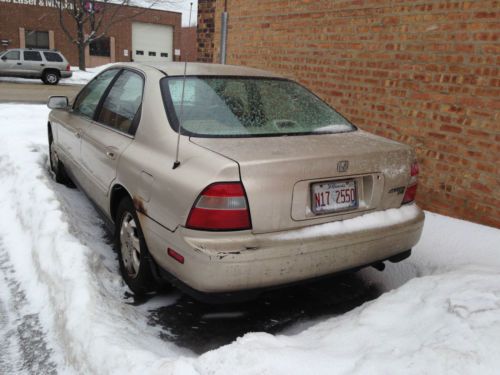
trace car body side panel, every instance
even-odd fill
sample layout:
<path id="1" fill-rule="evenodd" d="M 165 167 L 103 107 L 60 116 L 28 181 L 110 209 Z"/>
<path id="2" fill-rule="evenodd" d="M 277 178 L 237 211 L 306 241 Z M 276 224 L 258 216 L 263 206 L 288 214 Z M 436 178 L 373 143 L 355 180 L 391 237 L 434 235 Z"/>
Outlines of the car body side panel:
<path id="1" fill-rule="evenodd" d="M 57 133 L 56 144 L 59 150 L 59 156 L 64 165 L 68 168 L 72 168 L 78 169 L 81 143 L 81 133 L 88 127 L 90 123 L 88 119 L 84 117 L 75 115 L 69 110 L 56 110 L 51 112 L 50 120 L 52 127 L 57 129 L 55 132 Z M 77 176 L 79 175 L 77 169 L 76 172 Z"/>
<path id="2" fill-rule="evenodd" d="M 160 72 L 152 71 L 145 82 L 145 86 L 141 120 L 133 141 L 121 156 L 118 168 L 117 178 L 114 184 L 122 184 L 130 193 L 140 211 L 170 230 L 174 230 L 180 225 L 184 225 L 188 214 L 199 193 L 210 183 L 218 181 L 239 181 L 238 165 L 233 161 L 214 153 L 192 144 L 186 137 L 181 137 L 180 148 L 180 167 L 173 169 L 176 151 L 177 136 L 168 123 L 168 119 L 164 110 L 158 80 L 163 76 Z M 159 77 L 155 82 L 153 78 L 155 74 Z"/>
<path id="3" fill-rule="evenodd" d="M 109 206 L 109 192 L 112 183 L 116 177 L 118 163 L 123 152 L 133 141 L 132 137 L 116 131 L 110 128 L 92 121 L 82 134 L 82 138 L 80 158 L 80 165 L 85 177 L 88 181 L 84 183 L 87 187 L 88 193 L 93 198 L 95 202 L 101 209 L 106 210 Z"/>

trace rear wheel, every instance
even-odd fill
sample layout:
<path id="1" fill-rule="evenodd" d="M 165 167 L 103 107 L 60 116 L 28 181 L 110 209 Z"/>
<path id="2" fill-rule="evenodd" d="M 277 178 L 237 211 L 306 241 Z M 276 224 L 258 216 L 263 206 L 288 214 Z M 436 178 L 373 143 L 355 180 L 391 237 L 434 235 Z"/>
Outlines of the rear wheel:
<path id="1" fill-rule="evenodd" d="M 131 290 L 137 295 L 148 293 L 156 289 L 156 287 L 151 269 L 151 260 L 135 208 L 131 199 L 127 197 L 120 202 L 115 220 L 115 243 L 118 253 L 121 273 L 123 278 Z"/>
<path id="2" fill-rule="evenodd" d="M 43 72 L 41 80 L 46 84 L 52 85 L 56 85 L 59 81 L 60 77 L 58 72 L 56 71 L 51 70 L 47 70 Z"/>

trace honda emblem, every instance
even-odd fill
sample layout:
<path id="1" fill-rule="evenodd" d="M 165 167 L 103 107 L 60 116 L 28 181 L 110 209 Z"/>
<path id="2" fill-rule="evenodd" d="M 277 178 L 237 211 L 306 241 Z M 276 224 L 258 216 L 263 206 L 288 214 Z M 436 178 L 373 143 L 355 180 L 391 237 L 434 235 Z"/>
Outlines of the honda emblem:
<path id="1" fill-rule="evenodd" d="M 348 169 L 349 164 L 348 160 L 342 160 L 337 163 L 337 171 L 340 172 L 346 172 Z"/>

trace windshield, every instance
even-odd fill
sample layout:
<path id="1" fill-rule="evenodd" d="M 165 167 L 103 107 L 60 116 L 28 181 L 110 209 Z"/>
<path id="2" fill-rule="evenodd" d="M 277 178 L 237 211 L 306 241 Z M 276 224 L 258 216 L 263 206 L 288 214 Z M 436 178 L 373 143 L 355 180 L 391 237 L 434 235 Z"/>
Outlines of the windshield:
<path id="1" fill-rule="evenodd" d="M 347 132 L 357 129 L 338 113 L 309 91 L 295 82 L 283 79 L 235 77 L 187 77 L 185 81 L 183 105 L 181 107 L 183 82 L 183 77 L 169 77 L 161 80 L 162 92 L 171 124 L 176 132 L 180 118 L 182 123 L 182 130 L 184 134 L 203 137 L 242 137 Z"/>

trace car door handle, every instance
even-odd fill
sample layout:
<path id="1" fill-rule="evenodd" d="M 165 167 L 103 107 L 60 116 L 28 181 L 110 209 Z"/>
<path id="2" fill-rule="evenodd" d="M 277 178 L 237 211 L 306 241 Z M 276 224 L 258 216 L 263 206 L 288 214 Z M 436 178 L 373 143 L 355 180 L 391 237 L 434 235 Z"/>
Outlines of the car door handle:
<path id="1" fill-rule="evenodd" d="M 22 63 L 18 62 L 17 65 L 22 65 Z"/>
<path id="2" fill-rule="evenodd" d="M 42 66 L 42 67 L 46 65 L 42 63 L 42 64 L 39 65 Z"/>

